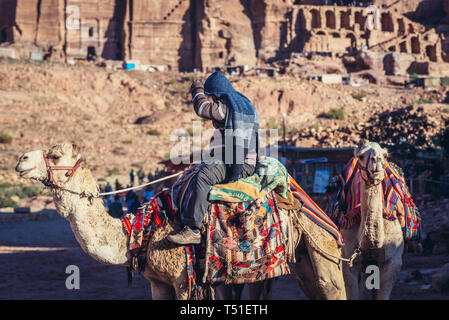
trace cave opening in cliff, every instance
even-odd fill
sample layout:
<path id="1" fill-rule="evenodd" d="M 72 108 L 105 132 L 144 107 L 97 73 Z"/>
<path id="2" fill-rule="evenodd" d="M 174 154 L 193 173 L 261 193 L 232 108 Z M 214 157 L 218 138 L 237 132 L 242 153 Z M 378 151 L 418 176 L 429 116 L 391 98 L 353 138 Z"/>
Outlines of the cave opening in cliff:
<path id="1" fill-rule="evenodd" d="M 400 44 L 400 52 L 403 53 L 407 53 L 407 46 L 405 41 L 401 43 Z"/>
<path id="2" fill-rule="evenodd" d="M 89 61 L 95 61 L 96 59 L 96 48 L 93 46 L 89 46 L 87 49 L 87 55 L 86 60 Z"/>
<path id="3" fill-rule="evenodd" d="M 322 27 L 321 16 L 320 12 L 318 10 L 314 9 L 312 11 L 311 9 L 312 21 L 312 28 L 320 28 Z"/>
<path id="4" fill-rule="evenodd" d="M 411 43 L 412 53 L 415 54 L 419 54 L 421 53 L 421 49 L 420 42 L 418 37 L 412 37 L 411 39 Z"/>
<path id="5" fill-rule="evenodd" d="M 363 13 L 362 11 L 359 11 L 355 12 L 355 23 L 360 25 L 360 30 L 362 30 L 364 29 L 367 17 L 363 15 Z"/>
<path id="6" fill-rule="evenodd" d="M 336 22 L 335 13 L 332 11 L 326 11 L 326 27 L 331 29 L 335 29 L 336 27 Z"/>
<path id="7" fill-rule="evenodd" d="M 430 45 L 426 47 L 426 53 L 431 62 L 437 62 L 437 53 L 436 46 L 432 45 Z"/>
<path id="8" fill-rule="evenodd" d="M 14 42 L 14 34 L 13 29 L 16 23 L 16 16 L 17 0 L 2 0 L 0 3 L 0 43 L 7 42 Z"/>
<path id="9" fill-rule="evenodd" d="M 350 14 L 351 13 L 342 11 L 340 14 L 340 22 L 341 28 L 350 29 Z"/>
<path id="10" fill-rule="evenodd" d="M 5 28 L 1 30 L 0 35 L 0 43 L 5 42 L 7 42 L 9 37 L 8 36 L 7 28 Z"/>
<path id="11" fill-rule="evenodd" d="M 400 34 L 404 34 L 405 32 L 405 27 L 404 20 L 401 18 L 397 20 L 398 24 L 398 30 Z"/>
<path id="12" fill-rule="evenodd" d="M 382 31 L 387 32 L 394 32 L 394 26 L 392 18 L 390 13 L 382 13 L 381 18 L 381 27 Z"/>

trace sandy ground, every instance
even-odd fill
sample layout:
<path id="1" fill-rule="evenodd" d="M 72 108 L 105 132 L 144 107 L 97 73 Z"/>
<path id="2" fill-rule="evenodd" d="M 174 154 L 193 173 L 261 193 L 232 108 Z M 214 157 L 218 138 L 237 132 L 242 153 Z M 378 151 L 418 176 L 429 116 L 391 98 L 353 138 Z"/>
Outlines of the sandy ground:
<path id="1" fill-rule="evenodd" d="M 82 251 L 75 239 L 67 221 L 58 217 L 40 221 L 31 221 L 16 223 L 0 224 L 0 299 L 151 299 L 151 292 L 149 282 L 139 275 L 134 280 L 132 288 L 127 287 L 126 271 L 124 267 L 106 266 L 95 261 Z M 449 299 L 449 293 L 444 295 L 421 287 L 427 283 L 428 279 L 413 282 L 405 283 L 404 279 L 408 272 L 415 269 L 428 270 L 439 267 L 449 262 L 449 256 L 422 256 L 406 255 L 402 272 L 392 294 L 392 299 Z M 285 300 L 307 299 L 297 285 L 293 275 L 277 278 L 273 298 Z M 80 290 L 68 290 L 65 285 L 66 278 L 70 276 L 64 272 L 69 265 L 77 265 L 80 270 Z"/>

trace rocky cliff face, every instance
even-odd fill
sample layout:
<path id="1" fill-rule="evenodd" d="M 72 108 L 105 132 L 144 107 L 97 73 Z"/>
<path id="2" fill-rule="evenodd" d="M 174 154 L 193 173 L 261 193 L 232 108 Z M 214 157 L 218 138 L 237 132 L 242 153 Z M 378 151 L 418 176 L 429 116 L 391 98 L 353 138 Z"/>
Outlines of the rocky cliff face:
<path id="1" fill-rule="evenodd" d="M 30 44 L 34 49 L 48 52 L 47 56 L 59 58 L 96 56 L 109 60 L 137 60 L 146 65 L 158 65 L 174 70 L 189 71 L 195 68 L 205 70 L 211 67 L 227 65 L 257 65 L 287 57 L 293 52 L 306 52 L 330 53 L 334 56 L 345 54 L 349 48 L 367 46 L 381 52 L 398 52 L 419 55 L 419 59 L 440 62 L 441 43 L 434 31 L 421 35 L 424 26 L 412 19 L 443 21 L 445 8 L 449 24 L 449 0 L 374 1 L 379 6 L 385 3 L 389 7 L 380 9 L 382 30 L 371 32 L 368 37 L 364 36 L 365 7 L 315 6 L 319 1 L 268 0 L 168 0 L 160 1 L 138 0 L 3 0 L 0 5 L 0 43 L 14 41 L 20 48 Z M 408 38 L 399 39 L 397 34 L 408 35 Z M 21 56 L 29 57 L 30 49 Z M 443 49 L 447 47 L 443 42 Z"/>
<path id="2" fill-rule="evenodd" d="M 250 1 L 232 0 L 210 0 L 205 2 L 203 9 L 203 18 L 200 23 L 200 33 L 199 40 L 201 47 L 201 64 L 211 66 L 215 65 L 220 66 L 235 63 L 254 65 L 256 64 L 256 48 L 254 40 L 253 33 L 252 13 L 249 7 Z"/>

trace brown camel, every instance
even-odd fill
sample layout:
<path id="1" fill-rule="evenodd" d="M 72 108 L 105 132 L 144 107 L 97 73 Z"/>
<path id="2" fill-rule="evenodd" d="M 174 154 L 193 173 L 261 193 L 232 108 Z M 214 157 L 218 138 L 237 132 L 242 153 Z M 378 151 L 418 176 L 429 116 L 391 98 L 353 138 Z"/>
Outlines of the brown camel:
<path id="1" fill-rule="evenodd" d="M 100 198 L 90 198 L 82 195 L 98 192 L 97 184 L 85 162 L 81 157 L 79 148 L 75 144 L 63 143 L 46 150 L 38 150 L 26 153 L 20 157 L 16 169 L 21 177 L 40 181 L 50 187 L 56 207 L 61 216 L 68 220 L 77 240 L 84 251 L 96 260 L 105 264 L 126 266 L 129 258 L 127 247 L 128 239 L 123 229 L 120 219 L 113 218 L 107 212 Z M 187 280 L 185 247 L 172 245 L 165 237 L 174 231 L 179 231 L 179 226 L 170 223 L 156 231 L 147 246 L 147 262 L 143 274 L 146 279 L 150 280 L 153 299 L 189 299 Z M 294 236 L 297 261 L 294 266 L 298 283 L 310 299 L 345 299 L 346 295 L 341 264 L 321 254 L 310 242 L 299 226 L 295 224 Z M 302 214 L 298 214 L 298 219 L 312 237 L 327 251 L 336 256 L 341 256 L 341 251 L 333 237 Z M 48 166 L 67 167 L 63 170 L 48 170 Z M 76 171 L 67 170 L 77 165 Z"/>
<path id="2" fill-rule="evenodd" d="M 346 263 L 343 267 L 347 294 L 349 299 L 367 299 L 372 298 L 380 300 L 389 299 L 393 287 L 402 265 L 402 256 L 404 245 L 403 233 L 398 219 L 391 221 L 383 218 L 383 196 L 382 181 L 384 177 L 384 168 L 387 152 L 376 143 L 362 141 L 355 151 L 355 155 L 359 160 L 359 167 L 361 171 L 360 191 L 361 213 L 361 222 L 345 230 L 340 230 L 346 243 L 342 250 L 345 256 L 351 255 L 358 247 L 362 252 L 350 268 Z M 375 279 L 370 276 L 375 276 L 375 269 L 367 268 L 371 265 L 377 266 L 379 271 L 379 288 L 372 287 L 375 283 Z"/>

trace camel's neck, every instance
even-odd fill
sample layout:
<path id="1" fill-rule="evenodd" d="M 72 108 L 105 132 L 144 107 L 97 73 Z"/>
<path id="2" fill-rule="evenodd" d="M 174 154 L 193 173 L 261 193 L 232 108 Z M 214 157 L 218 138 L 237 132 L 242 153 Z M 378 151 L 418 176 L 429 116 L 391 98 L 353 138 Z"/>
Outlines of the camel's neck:
<path id="1" fill-rule="evenodd" d="M 56 207 L 61 215 L 68 220 L 77 240 L 85 252 L 98 261 L 107 264 L 126 264 L 127 260 L 127 237 L 124 232 L 120 219 L 113 218 L 107 212 L 100 198 L 94 198 L 91 203 L 87 198 L 82 198 L 78 195 L 57 189 L 53 189 L 53 193 Z M 85 168 L 79 168 L 69 181 L 64 186 L 64 188 L 75 192 L 97 192 L 96 184 L 89 170 Z"/>
<path id="2" fill-rule="evenodd" d="M 374 185 L 367 185 L 365 181 L 361 179 L 360 185 L 361 217 L 361 221 L 359 233 L 359 238 L 361 249 L 377 249 L 382 247 L 384 242 L 384 225 L 382 207 L 383 209 L 383 204 L 382 187 L 381 183 Z"/>

